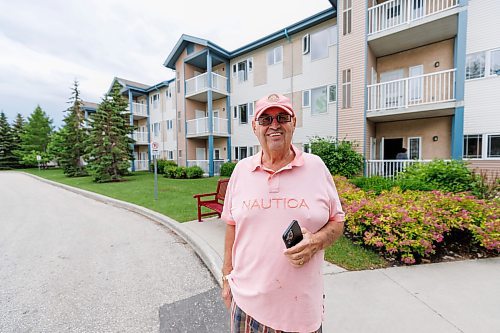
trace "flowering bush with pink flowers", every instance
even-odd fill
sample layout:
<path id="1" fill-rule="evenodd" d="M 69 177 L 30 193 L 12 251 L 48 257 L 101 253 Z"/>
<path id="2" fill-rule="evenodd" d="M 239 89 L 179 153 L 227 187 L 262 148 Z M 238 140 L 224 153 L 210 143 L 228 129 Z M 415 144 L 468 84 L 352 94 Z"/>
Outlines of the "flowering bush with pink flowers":
<path id="1" fill-rule="evenodd" d="M 377 195 L 372 192 L 365 192 L 351 184 L 344 178 L 335 176 L 335 181 L 346 215 L 346 222 L 347 234 L 362 241 L 365 245 L 377 249 L 386 256 L 398 258 L 404 263 L 413 265 L 418 257 L 423 258 L 430 257 L 451 233 L 458 230 L 472 234 L 472 241 L 490 251 L 500 252 L 500 202 L 496 200 L 484 201 L 465 193 L 454 194 L 435 191 L 428 192 L 420 191 L 403 191 L 396 187 Z"/>

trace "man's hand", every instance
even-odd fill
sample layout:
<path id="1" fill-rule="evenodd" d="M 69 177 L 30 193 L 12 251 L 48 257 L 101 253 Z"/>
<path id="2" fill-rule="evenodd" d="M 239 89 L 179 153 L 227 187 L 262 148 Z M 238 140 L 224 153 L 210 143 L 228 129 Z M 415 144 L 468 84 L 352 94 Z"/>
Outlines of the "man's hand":
<path id="1" fill-rule="evenodd" d="M 303 240 L 296 245 L 290 248 L 285 250 L 284 253 L 288 258 L 291 264 L 296 267 L 301 267 L 311 260 L 314 254 L 321 249 L 321 244 L 315 235 L 310 232 L 305 228 L 301 228 L 303 236 Z"/>
<path id="2" fill-rule="evenodd" d="M 222 298 L 227 309 L 230 310 L 231 303 L 232 299 L 232 296 L 229 284 L 227 280 L 225 280 L 224 282 L 223 280 L 222 297 Z"/>

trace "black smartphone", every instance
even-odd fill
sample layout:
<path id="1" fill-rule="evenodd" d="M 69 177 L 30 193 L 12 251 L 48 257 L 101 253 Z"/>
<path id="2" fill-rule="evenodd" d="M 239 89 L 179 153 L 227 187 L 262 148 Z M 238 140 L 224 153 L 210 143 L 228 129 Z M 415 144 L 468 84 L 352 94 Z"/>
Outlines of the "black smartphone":
<path id="1" fill-rule="evenodd" d="M 285 244 L 286 248 L 290 248 L 294 246 L 300 242 L 303 238 L 300 225 L 299 224 L 297 220 L 293 220 L 286 230 L 285 231 L 282 237 Z"/>

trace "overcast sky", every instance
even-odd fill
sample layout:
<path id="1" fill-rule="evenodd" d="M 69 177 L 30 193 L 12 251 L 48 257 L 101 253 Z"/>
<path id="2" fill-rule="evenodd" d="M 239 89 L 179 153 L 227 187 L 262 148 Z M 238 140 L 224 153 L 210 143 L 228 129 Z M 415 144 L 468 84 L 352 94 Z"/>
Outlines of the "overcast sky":
<path id="1" fill-rule="evenodd" d="M 57 127 L 61 125 L 74 79 L 80 81 L 80 90 L 84 100 L 98 102 L 109 87 L 115 76 L 150 85 L 175 77 L 173 72 L 162 64 L 183 33 L 209 40 L 229 51 L 245 45 L 330 7 L 329 0 L 255 0 L 251 1 L 227 0 L 208 1 L 204 0 L 150 0 L 136 1 L 114 0 L 44 0 L 0 0 L 0 109 L 5 112 L 11 123 L 18 112 L 26 118 L 38 104 L 53 120 Z"/>

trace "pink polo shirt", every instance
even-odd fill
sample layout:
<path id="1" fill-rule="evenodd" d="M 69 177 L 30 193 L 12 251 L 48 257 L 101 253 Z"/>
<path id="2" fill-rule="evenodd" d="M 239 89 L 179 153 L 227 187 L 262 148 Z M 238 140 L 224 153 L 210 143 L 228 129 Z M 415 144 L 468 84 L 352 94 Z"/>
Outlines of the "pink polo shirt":
<path id="1" fill-rule="evenodd" d="M 325 251 L 317 252 L 310 261 L 299 268 L 293 267 L 283 253 L 286 248 L 281 236 L 292 220 L 296 219 L 301 226 L 314 233 L 321 229 L 329 221 L 344 221 L 344 215 L 332 177 L 319 156 L 300 152 L 292 145 L 296 157 L 291 163 L 274 173 L 270 170 L 266 170 L 261 164 L 262 152 L 240 161 L 236 166 L 229 182 L 221 219 L 235 226 L 235 238 L 232 254 L 233 269 L 229 276 L 229 282 L 234 300 L 241 309 L 260 323 L 277 330 L 300 332 L 311 332 L 317 330 L 322 323 L 323 307 L 323 288 L 322 265 Z"/>

